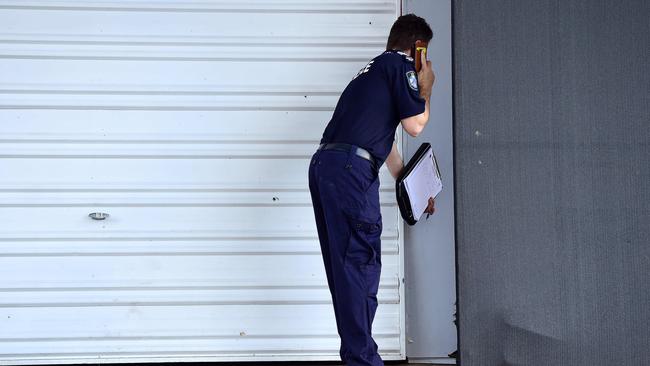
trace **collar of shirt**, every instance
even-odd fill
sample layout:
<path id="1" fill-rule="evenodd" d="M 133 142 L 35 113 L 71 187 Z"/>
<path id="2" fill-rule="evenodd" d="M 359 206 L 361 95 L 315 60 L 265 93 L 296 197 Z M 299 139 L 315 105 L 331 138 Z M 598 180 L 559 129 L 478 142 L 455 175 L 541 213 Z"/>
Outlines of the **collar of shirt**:
<path id="1" fill-rule="evenodd" d="M 392 50 L 387 50 L 383 53 L 396 53 L 403 56 L 407 61 L 414 62 L 414 59 L 408 55 L 408 54 L 400 50 L 394 49 L 390 49 Z"/>

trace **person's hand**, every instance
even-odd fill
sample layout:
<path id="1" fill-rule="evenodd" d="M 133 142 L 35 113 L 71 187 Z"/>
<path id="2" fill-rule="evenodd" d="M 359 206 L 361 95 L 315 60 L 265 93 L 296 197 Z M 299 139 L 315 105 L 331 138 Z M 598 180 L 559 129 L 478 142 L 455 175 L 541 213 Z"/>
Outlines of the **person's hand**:
<path id="1" fill-rule="evenodd" d="M 429 215 L 434 213 L 435 211 L 435 206 L 434 208 L 435 202 L 433 197 L 430 197 L 429 199 L 427 208 L 425 210 L 426 213 L 429 214 Z"/>
<path id="2" fill-rule="evenodd" d="M 418 73 L 418 85 L 421 91 L 425 92 L 425 94 L 430 94 L 431 89 L 435 80 L 435 76 L 432 70 L 431 61 L 426 61 L 426 52 L 421 52 L 421 65 L 422 65 L 421 69 Z"/>

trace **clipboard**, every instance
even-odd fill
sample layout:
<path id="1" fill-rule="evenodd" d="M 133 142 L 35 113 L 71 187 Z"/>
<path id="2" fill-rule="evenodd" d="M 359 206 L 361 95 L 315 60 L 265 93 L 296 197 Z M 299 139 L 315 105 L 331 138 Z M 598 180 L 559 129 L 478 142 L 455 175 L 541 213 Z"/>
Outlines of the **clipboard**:
<path id="1" fill-rule="evenodd" d="M 396 193 L 398 206 L 402 217 L 407 224 L 411 226 L 416 224 L 428 204 L 428 197 L 436 197 L 442 189 L 442 185 L 441 176 L 435 155 L 430 144 L 425 142 L 421 144 L 419 148 L 405 166 L 396 181 Z M 427 158 L 432 159 L 427 162 Z"/>

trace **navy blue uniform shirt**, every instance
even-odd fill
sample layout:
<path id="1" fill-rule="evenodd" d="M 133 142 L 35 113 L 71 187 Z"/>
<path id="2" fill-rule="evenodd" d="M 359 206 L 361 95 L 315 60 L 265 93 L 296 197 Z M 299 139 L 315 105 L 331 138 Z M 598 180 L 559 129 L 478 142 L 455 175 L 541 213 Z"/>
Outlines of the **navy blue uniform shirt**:
<path id="1" fill-rule="evenodd" d="M 377 161 L 379 167 L 383 164 L 391 150 L 396 128 L 402 119 L 425 112 L 425 100 L 420 97 L 413 58 L 400 51 L 390 50 L 383 53 L 374 58 L 363 68 L 359 72 L 345 88 L 339 99 L 332 117 L 324 131 L 320 143 L 335 142 L 341 142 L 357 145 L 369 151 Z"/>

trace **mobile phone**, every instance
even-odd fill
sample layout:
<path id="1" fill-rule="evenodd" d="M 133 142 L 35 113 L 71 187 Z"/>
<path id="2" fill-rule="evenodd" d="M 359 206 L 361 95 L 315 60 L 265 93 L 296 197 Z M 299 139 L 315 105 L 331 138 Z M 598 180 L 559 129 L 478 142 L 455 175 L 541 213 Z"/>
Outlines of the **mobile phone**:
<path id="1" fill-rule="evenodd" d="M 420 71 L 422 67 L 421 58 L 421 53 L 425 53 L 425 56 L 427 50 L 426 43 L 425 43 L 421 41 L 416 41 L 412 47 L 412 51 L 411 54 L 412 54 L 415 61 L 415 68 L 416 72 Z"/>

